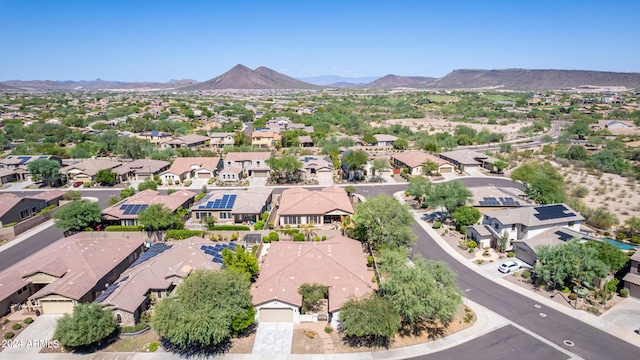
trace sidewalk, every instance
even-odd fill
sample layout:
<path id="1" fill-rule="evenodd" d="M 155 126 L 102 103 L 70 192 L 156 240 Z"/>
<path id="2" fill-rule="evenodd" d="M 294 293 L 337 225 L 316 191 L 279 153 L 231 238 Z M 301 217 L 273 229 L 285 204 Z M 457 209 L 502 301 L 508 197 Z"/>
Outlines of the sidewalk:
<path id="1" fill-rule="evenodd" d="M 412 210 L 415 220 L 435 241 L 441 248 L 463 265 L 483 276 L 501 285 L 565 314 L 608 333 L 632 344 L 640 347 L 640 336 L 634 332 L 640 322 L 640 301 L 630 298 L 625 299 L 622 303 L 611 309 L 601 316 L 597 316 L 584 311 L 567 308 L 556 302 L 541 295 L 528 291 L 524 291 L 517 285 L 502 278 L 502 274 L 493 271 L 495 267 L 479 266 L 463 256 L 450 246 L 428 223 L 421 219 L 422 214 L 419 214 Z M 402 203 L 404 203 L 403 192 L 398 192 L 393 195 Z"/>

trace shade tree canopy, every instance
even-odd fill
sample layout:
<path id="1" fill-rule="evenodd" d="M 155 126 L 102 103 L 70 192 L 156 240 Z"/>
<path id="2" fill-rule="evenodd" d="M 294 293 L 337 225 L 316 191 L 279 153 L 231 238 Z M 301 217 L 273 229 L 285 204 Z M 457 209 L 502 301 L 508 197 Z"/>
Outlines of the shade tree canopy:
<path id="1" fill-rule="evenodd" d="M 112 312 L 103 308 L 101 304 L 95 302 L 86 304 L 78 304 L 75 306 L 72 314 L 65 314 L 59 319 L 54 333 L 53 338 L 58 340 L 60 344 L 66 347 L 75 347 L 88 346 L 96 343 L 114 333 L 117 326 L 116 320 Z"/>
<path id="2" fill-rule="evenodd" d="M 415 242 L 415 236 L 410 227 L 414 222 L 413 217 L 406 204 L 402 204 L 391 195 L 381 194 L 357 205 L 353 217 L 356 226 L 354 230 L 354 234 L 357 239 L 375 246 L 382 244 L 388 244 L 398 247 L 402 247 Z"/>
<path id="3" fill-rule="evenodd" d="M 88 228 L 92 228 L 97 223 L 101 221 L 101 214 L 102 210 L 100 205 L 96 202 L 85 200 L 75 200 L 63 206 L 53 215 L 54 227 L 65 230 L 76 231 L 82 231 Z"/>

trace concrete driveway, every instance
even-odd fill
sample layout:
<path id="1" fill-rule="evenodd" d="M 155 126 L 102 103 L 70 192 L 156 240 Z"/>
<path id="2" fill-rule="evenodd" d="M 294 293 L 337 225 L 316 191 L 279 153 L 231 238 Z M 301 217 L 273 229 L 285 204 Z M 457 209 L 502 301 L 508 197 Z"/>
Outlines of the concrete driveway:
<path id="1" fill-rule="evenodd" d="M 252 354 L 256 355 L 264 355 L 287 354 L 291 353 L 292 340 L 294 324 L 289 322 L 261 322 L 258 326 Z"/>
<path id="2" fill-rule="evenodd" d="M 62 315 L 56 314 L 54 315 L 43 315 L 34 319 L 35 321 L 31 324 L 12 340 L 11 346 L 5 347 L 0 354 L 0 359 L 27 359 L 34 355 L 39 353 L 42 348 L 48 346 L 47 342 L 52 338 L 57 322 Z"/>

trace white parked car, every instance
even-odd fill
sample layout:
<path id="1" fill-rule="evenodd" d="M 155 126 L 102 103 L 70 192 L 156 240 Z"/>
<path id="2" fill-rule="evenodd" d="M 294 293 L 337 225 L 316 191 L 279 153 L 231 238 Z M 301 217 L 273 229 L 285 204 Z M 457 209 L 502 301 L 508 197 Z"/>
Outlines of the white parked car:
<path id="1" fill-rule="evenodd" d="M 509 273 L 513 271 L 523 268 L 521 264 L 515 261 L 508 261 L 502 264 L 501 264 L 498 270 L 503 273 Z"/>

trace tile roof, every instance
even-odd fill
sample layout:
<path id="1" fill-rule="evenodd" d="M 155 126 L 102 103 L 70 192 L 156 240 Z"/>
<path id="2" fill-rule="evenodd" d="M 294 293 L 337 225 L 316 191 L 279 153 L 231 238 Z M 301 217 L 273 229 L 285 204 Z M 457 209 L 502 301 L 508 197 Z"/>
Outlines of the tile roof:
<path id="1" fill-rule="evenodd" d="M 98 281 L 106 276 L 119 264 L 138 249 L 148 238 L 145 233 L 125 232 L 83 232 L 61 239 L 31 255 L 0 273 L 0 299 L 4 299 L 29 283 L 26 277 L 38 273 L 44 273 L 59 277 L 30 297 L 35 299 L 52 294 L 56 294 L 78 300 L 91 291 Z"/>
<path id="2" fill-rule="evenodd" d="M 531 238 L 520 240 L 514 240 L 513 243 L 520 242 L 525 243 L 530 248 L 535 251 L 540 246 L 553 246 L 566 243 L 566 241 L 573 238 L 584 240 L 592 239 L 586 235 L 561 226 L 555 226 Z"/>
<path id="3" fill-rule="evenodd" d="M 624 276 L 623 281 L 628 282 L 635 285 L 640 285 L 640 274 L 628 273 Z"/>
<path id="4" fill-rule="evenodd" d="M 336 186 L 330 186 L 318 191 L 313 191 L 302 188 L 291 188 L 283 191 L 279 202 L 278 215 L 297 215 L 316 214 L 323 215 L 335 210 L 341 210 L 348 213 L 353 214 L 354 210 L 346 191 L 342 187 Z"/>
<path id="5" fill-rule="evenodd" d="M 397 137 L 392 135 L 386 134 L 375 134 L 374 137 L 378 142 L 393 142 L 397 140 L 399 138 Z"/>
<path id="6" fill-rule="evenodd" d="M 124 199 L 113 205 L 103 210 L 102 214 L 115 219 L 136 219 L 139 214 L 124 214 L 124 210 L 121 209 L 122 205 L 151 205 L 160 204 L 164 207 L 172 211 L 175 211 L 186 202 L 196 196 L 196 193 L 186 190 L 179 190 L 169 195 L 164 195 L 155 190 L 147 189 Z"/>
<path id="7" fill-rule="evenodd" d="M 551 225 L 573 221 L 583 221 L 585 218 L 565 204 L 544 205 L 529 207 L 512 208 L 506 209 L 488 211 L 484 213 L 484 216 L 497 219 L 501 223 L 504 225 L 515 224 L 522 224 L 529 227 L 534 226 L 547 225 Z M 564 213 L 572 216 L 560 217 L 555 217 L 548 219 L 540 219 L 535 215 L 539 214 L 541 209 L 552 206 L 556 206 L 561 205 L 567 209 Z"/>
<path id="8" fill-rule="evenodd" d="M 207 141 L 211 139 L 209 137 L 195 134 L 188 134 L 190 135 L 186 135 L 175 138 L 165 143 L 166 144 L 173 144 L 177 145 L 182 144 L 188 144 L 186 145 L 194 144 Z"/>
<path id="9" fill-rule="evenodd" d="M 353 297 L 359 298 L 372 292 L 371 277 L 367 270 L 365 255 L 360 242 L 355 240 L 340 236 L 323 242 L 283 242 L 271 243 L 253 292 L 253 304 L 258 305 L 275 300 L 298 306 L 302 305 L 302 297 L 298 292 L 298 288 L 303 284 L 307 283 L 311 284 L 316 283 L 329 287 L 329 311 L 333 312 L 339 310 L 346 301 Z"/>
<path id="10" fill-rule="evenodd" d="M 60 174 L 66 174 L 75 169 L 79 170 L 84 173 L 90 176 L 95 176 L 100 170 L 107 169 L 113 169 L 123 165 L 123 163 L 116 161 L 112 160 L 100 159 L 87 159 L 74 164 L 64 167 L 59 170 Z"/>
<path id="11" fill-rule="evenodd" d="M 260 160 L 267 160 L 271 158 L 271 152 L 228 152 L 225 158 L 226 161 L 239 161 Z"/>
<path id="12" fill-rule="evenodd" d="M 218 167 L 221 160 L 219 157 L 177 157 L 166 172 L 170 173 L 179 174 L 183 174 L 192 170 L 207 169 L 205 170 L 215 171 Z"/>
<path id="13" fill-rule="evenodd" d="M 187 239 L 170 243 L 170 248 L 145 261 L 143 266 L 139 265 L 131 267 L 124 271 L 114 284 L 115 290 L 100 303 L 133 313 L 146 301 L 149 290 L 166 290 L 172 285 L 176 285 L 194 269 L 220 269 L 222 264 L 212 262 L 212 257 L 199 248 L 203 245 L 211 245 L 211 241 L 196 237 L 192 237 Z"/>
<path id="14" fill-rule="evenodd" d="M 478 160 L 482 160 L 493 163 L 499 160 L 499 159 L 492 157 L 476 151 L 464 149 L 445 152 L 440 153 L 440 156 L 446 159 L 450 159 L 460 164 L 469 165 L 479 165 L 482 163 Z"/>
<path id="15" fill-rule="evenodd" d="M 128 172 L 132 172 L 136 174 L 155 174 L 165 167 L 169 166 L 170 162 L 160 160 L 144 159 L 141 159 L 122 164 L 122 168 Z"/>
<path id="16" fill-rule="evenodd" d="M 412 168 L 418 167 L 428 161 L 431 161 L 437 164 L 438 166 L 451 163 L 443 159 L 428 153 L 420 151 L 405 151 L 400 153 L 394 154 L 391 156 L 392 160 L 396 159 L 401 162 Z"/>
<path id="17" fill-rule="evenodd" d="M 18 204 L 22 199 L 22 198 L 14 194 L 10 193 L 1 193 L 0 196 L 0 216 L 3 216 L 5 214 Z"/>
<path id="18" fill-rule="evenodd" d="M 56 189 L 52 190 L 48 190 L 34 195 L 26 195 L 25 198 L 40 200 L 45 201 L 49 201 L 54 200 L 60 198 L 65 194 L 66 194 L 66 190 Z"/>

